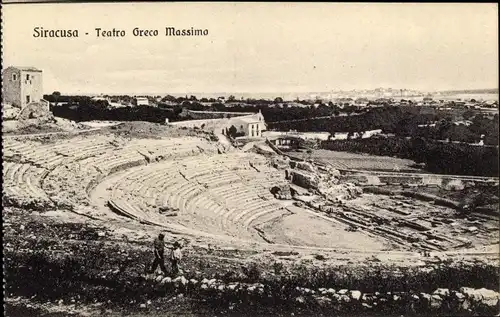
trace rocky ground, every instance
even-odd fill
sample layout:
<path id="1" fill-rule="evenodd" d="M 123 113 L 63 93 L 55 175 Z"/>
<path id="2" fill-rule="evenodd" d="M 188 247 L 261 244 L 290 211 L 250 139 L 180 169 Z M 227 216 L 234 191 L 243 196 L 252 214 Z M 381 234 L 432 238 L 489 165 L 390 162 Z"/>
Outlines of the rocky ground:
<path id="1" fill-rule="evenodd" d="M 416 252 L 368 251 L 281 246 L 277 244 L 240 244 L 230 241 L 218 241 L 207 238 L 188 236 L 189 242 L 184 250 L 181 276 L 146 275 L 144 271 L 152 259 L 151 245 L 160 228 L 117 217 L 106 219 L 78 214 L 77 210 L 61 210 L 54 207 L 50 210 L 40 211 L 7 207 L 3 211 L 4 238 L 3 242 L 5 282 L 6 312 L 7 316 L 196 316 L 362 316 L 385 315 L 490 315 L 498 313 L 498 258 L 483 254 L 438 253 L 424 256 Z M 140 122 L 133 122 L 85 133 L 112 133 L 128 138 L 147 138 L 167 136 L 203 136 L 209 141 L 217 138 L 211 133 Z M 70 136 L 47 134 L 38 137 L 42 143 L 51 143 Z M 169 246 L 176 237 L 167 232 L 166 242 Z"/>
<path id="2" fill-rule="evenodd" d="M 388 265 L 375 258 L 334 264 L 324 255 L 304 257 L 297 252 L 277 252 L 263 254 L 257 251 L 190 244 L 185 250 L 182 276 L 176 278 L 144 274 L 144 270 L 151 258 L 151 236 L 127 235 L 130 239 L 101 222 L 74 215 L 63 218 L 47 214 L 11 208 L 4 212 L 4 250 L 6 281 L 7 316 L 86 316 L 95 315 L 118 316 L 200 316 L 213 315 L 262 316 L 266 315 L 279 316 L 405 314 L 441 314 L 445 312 L 459 312 L 464 315 L 491 313 L 497 310 L 497 294 L 486 290 L 497 290 L 499 277 L 496 262 L 472 259 L 456 262 L 452 259 L 422 259 L 420 266 Z M 447 290 L 435 295 L 437 286 Z M 413 307 L 402 303 L 413 299 Z"/>

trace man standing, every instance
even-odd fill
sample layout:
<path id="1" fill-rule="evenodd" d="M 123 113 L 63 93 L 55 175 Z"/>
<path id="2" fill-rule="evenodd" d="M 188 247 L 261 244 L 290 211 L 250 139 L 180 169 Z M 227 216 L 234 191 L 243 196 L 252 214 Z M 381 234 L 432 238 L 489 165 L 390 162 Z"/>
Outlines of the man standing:
<path id="1" fill-rule="evenodd" d="M 154 260 L 150 270 L 149 269 L 149 274 L 154 273 L 158 266 L 159 265 L 162 271 L 165 275 L 167 275 L 167 271 L 165 266 L 164 263 L 164 234 L 160 233 L 156 239 L 155 239 L 153 244 L 154 250 Z"/>
<path id="2" fill-rule="evenodd" d="M 172 271 L 174 275 L 178 275 L 180 271 L 179 268 L 179 264 L 182 258 L 181 245 L 178 241 L 175 241 L 173 247 L 173 249 L 171 253 L 171 257 Z"/>

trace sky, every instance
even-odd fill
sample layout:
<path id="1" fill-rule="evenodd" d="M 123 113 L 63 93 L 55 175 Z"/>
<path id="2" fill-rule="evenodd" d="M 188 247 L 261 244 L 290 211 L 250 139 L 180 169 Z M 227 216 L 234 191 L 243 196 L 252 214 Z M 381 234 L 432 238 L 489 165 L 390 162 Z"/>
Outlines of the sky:
<path id="1" fill-rule="evenodd" d="M 267 3 L 138 3 L 3 4 L 3 66 L 33 66 L 43 70 L 45 94 L 58 91 L 64 94 L 93 93 L 115 94 L 120 93 L 229 93 L 316 92 L 386 87 L 427 91 L 465 89 L 498 88 L 498 4 L 423 4 Z M 79 38 L 33 38 L 34 27 L 49 29 L 78 29 Z M 165 37 L 165 26 L 181 29 L 194 27 L 209 30 L 205 37 Z M 124 38 L 97 38 L 95 28 L 126 30 Z M 158 37 L 133 37 L 132 30 L 136 27 L 159 30 Z"/>

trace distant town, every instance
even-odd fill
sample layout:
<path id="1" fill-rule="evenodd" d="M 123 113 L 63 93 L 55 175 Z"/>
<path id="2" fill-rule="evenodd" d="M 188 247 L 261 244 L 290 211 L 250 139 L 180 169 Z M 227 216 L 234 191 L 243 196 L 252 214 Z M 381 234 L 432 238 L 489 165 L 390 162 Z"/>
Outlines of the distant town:
<path id="1" fill-rule="evenodd" d="M 183 94 L 176 93 L 168 94 L 86 94 L 94 100 L 106 100 L 110 107 L 142 106 L 146 105 L 160 107 L 167 107 L 177 105 L 186 101 L 198 104 L 207 108 L 216 103 L 222 103 L 229 107 L 246 104 L 251 105 L 257 105 L 256 101 L 273 101 L 267 106 L 274 107 L 300 107 L 317 106 L 323 104 L 331 106 L 364 108 L 379 105 L 383 103 L 397 106 L 410 104 L 418 106 L 432 106 L 476 108 L 496 108 L 498 104 L 498 89 L 489 89 L 423 92 L 415 90 L 386 88 L 379 88 L 371 90 L 335 91 L 304 94 L 299 95 L 288 93 L 277 94 L 267 93 L 236 93 L 232 94 L 222 93 L 209 94 L 205 93 Z M 65 100 L 58 103 L 64 104 Z"/>
<path id="2" fill-rule="evenodd" d="M 416 90 L 385 88 L 369 90 L 334 91 L 327 93 L 314 93 L 299 97 L 285 94 L 254 97 L 241 94 L 183 94 L 170 94 L 72 95 L 57 91 L 43 95 L 43 70 L 31 67 L 8 67 L 3 72 L 4 93 L 3 104 L 4 131 L 9 131 L 9 126 L 16 126 L 25 119 L 51 116 L 67 120 L 72 127 L 85 122 L 122 122 L 139 121 L 201 130 L 214 134 L 217 138 L 239 143 L 258 138 L 267 140 L 284 151 L 311 148 L 359 152 L 408 158 L 426 162 L 433 172 L 462 173 L 474 175 L 496 175 L 497 169 L 491 164 L 484 165 L 470 164 L 471 155 L 477 155 L 478 162 L 483 160 L 483 152 L 477 147 L 497 149 L 499 141 L 498 124 L 498 89 L 447 91 L 424 93 Z M 448 145 L 456 145 L 457 156 L 465 150 L 470 152 L 467 163 L 457 161 L 456 157 L 448 154 Z M 429 150 L 423 159 L 415 141 L 444 152 L 441 160 L 438 154 Z"/>

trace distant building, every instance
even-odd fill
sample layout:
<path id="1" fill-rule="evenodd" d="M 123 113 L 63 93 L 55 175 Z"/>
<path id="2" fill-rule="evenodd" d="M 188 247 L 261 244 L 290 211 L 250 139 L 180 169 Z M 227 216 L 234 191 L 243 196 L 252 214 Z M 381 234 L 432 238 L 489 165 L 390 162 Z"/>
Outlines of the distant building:
<path id="1" fill-rule="evenodd" d="M 252 115 L 231 118 L 228 124 L 236 127 L 238 133 L 244 134 L 244 136 L 252 138 L 257 137 L 262 137 L 262 132 L 267 129 L 262 113 L 260 112 Z"/>
<path id="2" fill-rule="evenodd" d="M 256 113 L 218 112 L 208 111 L 194 111 L 186 110 L 187 115 L 189 112 L 190 117 L 195 117 L 194 120 L 188 120 L 169 123 L 171 125 L 182 127 L 202 129 L 209 131 L 213 131 L 218 134 L 229 136 L 236 138 L 262 138 L 262 132 L 267 131 L 267 126 L 265 122 L 264 117 L 260 111 Z"/>
<path id="3" fill-rule="evenodd" d="M 268 140 L 277 147 L 282 150 L 287 150 L 298 149 L 300 144 L 300 138 L 295 137 L 291 136 L 283 135 L 284 136 L 279 136 Z"/>
<path id="4" fill-rule="evenodd" d="M 22 109 L 31 103 L 38 102 L 43 99 L 43 80 L 42 71 L 34 67 L 20 67 L 10 66 L 4 70 L 2 74 L 3 84 L 3 102 L 12 104 L 14 106 Z"/>
<path id="5" fill-rule="evenodd" d="M 101 96 L 95 96 L 91 98 L 93 101 L 110 101 L 106 98 Z"/>
<path id="6" fill-rule="evenodd" d="M 311 140 L 319 140 L 324 141 L 328 140 L 330 136 L 330 132 L 308 132 L 286 131 L 267 131 L 262 135 L 265 137 L 269 139 L 274 139 L 284 137 L 292 137 L 296 139 Z"/>
<path id="7" fill-rule="evenodd" d="M 144 97 L 138 97 L 136 98 L 137 104 L 137 106 L 149 106 L 149 102 L 148 98 Z"/>

